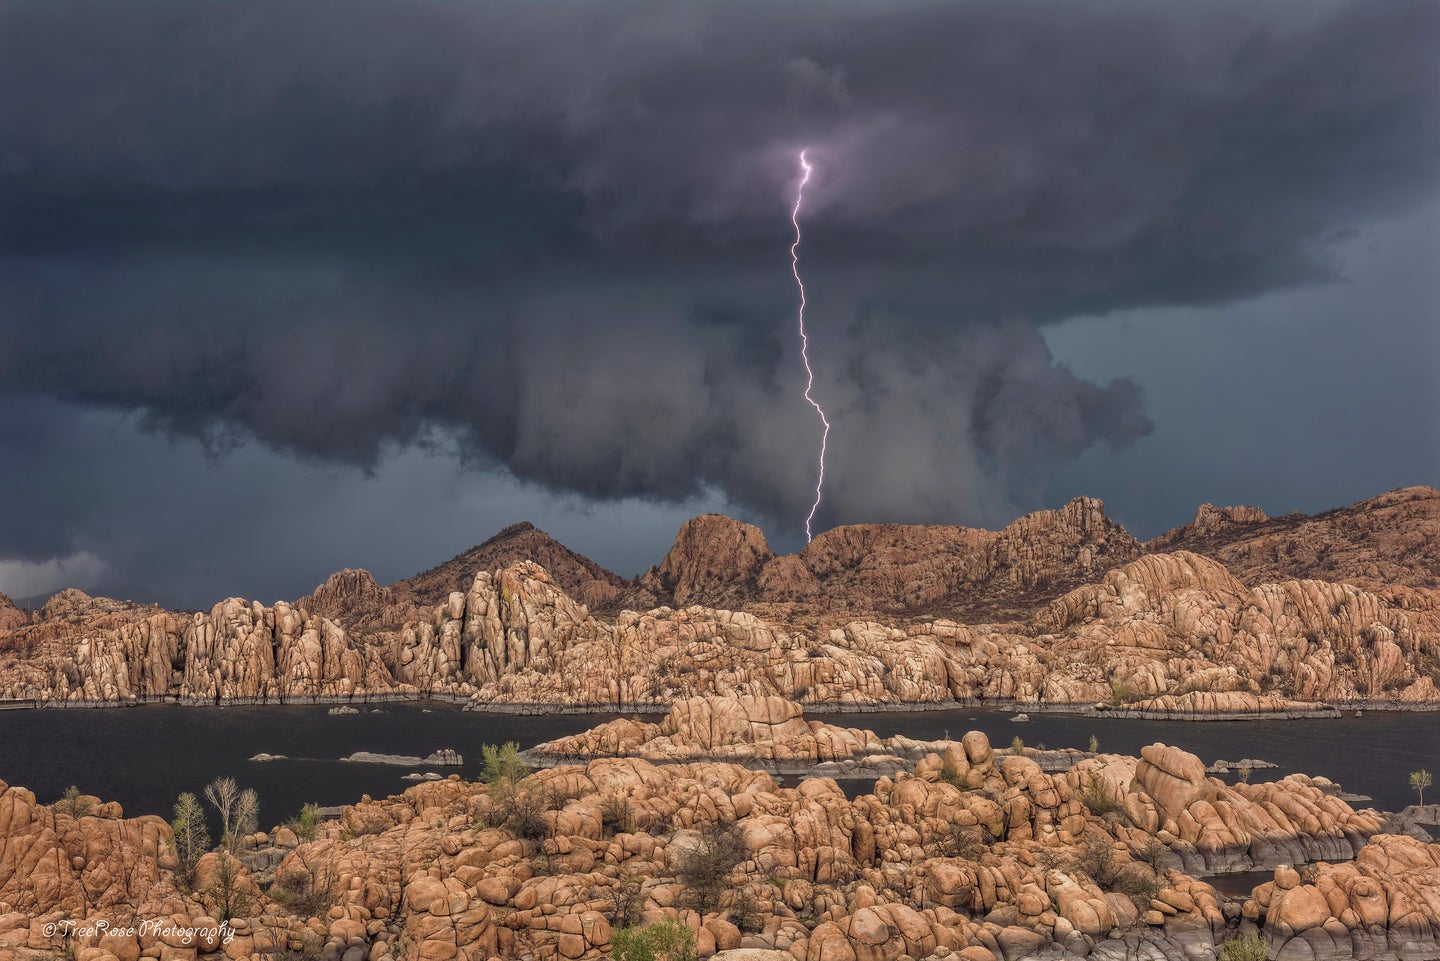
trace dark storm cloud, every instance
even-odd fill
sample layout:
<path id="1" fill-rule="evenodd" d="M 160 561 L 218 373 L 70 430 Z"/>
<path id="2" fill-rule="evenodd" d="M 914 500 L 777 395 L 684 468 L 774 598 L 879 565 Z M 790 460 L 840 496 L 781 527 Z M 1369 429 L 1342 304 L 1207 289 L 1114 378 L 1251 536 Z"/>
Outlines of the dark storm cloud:
<path id="1" fill-rule="evenodd" d="M 1434 3 L 1360 4 L 533 5 L 289 4 L 5 5 L 0 39 L 0 392 L 138 412 L 156 427 L 220 447 L 250 439 L 299 455 L 373 467 L 388 443 L 422 444 L 457 434 L 467 457 L 585 497 L 683 499 L 709 489 L 791 524 L 809 499 L 817 424 L 799 397 L 785 218 L 797 147 L 808 144 L 821 168 L 807 202 L 805 268 L 813 290 L 817 392 L 837 421 L 826 520 L 997 521 L 1035 503 L 1056 466 L 1097 444 L 1122 446 L 1150 430 L 1134 383 L 1087 384 L 1053 361 L 1038 324 L 1128 306 L 1214 303 L 1329 277 L 1328 243 L 1345 232 L 1393 215 L 1434 192 L 1440 131 L 1434 50 L 1440 15 Z M 18 537 L 0 552 L 45 550 Z"/>

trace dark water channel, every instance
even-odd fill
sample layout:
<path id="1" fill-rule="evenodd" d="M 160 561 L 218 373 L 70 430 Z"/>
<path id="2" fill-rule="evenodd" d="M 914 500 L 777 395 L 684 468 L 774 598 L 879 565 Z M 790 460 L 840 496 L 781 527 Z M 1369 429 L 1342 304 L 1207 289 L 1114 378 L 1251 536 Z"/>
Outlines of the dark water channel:
<path id="1" fill-rule="evenodd" d="M 616 715 L 523 715 L 464 712 L 458 704 L 394 702 L 360 706 L 360 715 L 329 715 L 325 705 L 205 706 L 151 705 L 129 708 L 0 711 L 0 780 L 32 789 L 41 801 L 54 801 L 71 783 L 106 800 L 120 801 L 128 814 L 168 815 L 179 792 L 199 792 L 212 778 L 228 775 L 260 795 L 262 826 L 283 822 L 308 801 L 328 806 L 357 802 L 363 793 L 378 797 L 400 792 L 412 784 L 403 775 L 418 771 L 474 777 L 482 770 L 482 745 L 515 740 L 525 747 L 584 730 Z M 465 760 L 463 767 L 400 767 L 338 760 L 358 751 L 425 757 L 440 747 L 457 750 Z M 260 752 L 288 756 L 286 760 L 258 762 L 248 759 Z"/>

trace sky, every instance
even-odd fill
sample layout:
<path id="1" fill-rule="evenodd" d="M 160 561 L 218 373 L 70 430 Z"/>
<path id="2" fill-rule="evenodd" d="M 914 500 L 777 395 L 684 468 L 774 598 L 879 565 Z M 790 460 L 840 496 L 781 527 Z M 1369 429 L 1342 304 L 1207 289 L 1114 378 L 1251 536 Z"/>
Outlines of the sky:
<path id="1" fill-rule="evenodd" d="M 384 583 L 428 568 L 522 519 L 627 577 L 658 561 L 686 517 L 715 509 L 761 525 L 778 551 L 803 546 L 821 431 L 804 391 L 789 253 L 800 148 L 816 164 L 800 217 L 814 391 L 833 423 L 817 529 L 868 521 L 996 526 L 1087 493 L 1142 538 L 1188 521 L 1199 502 L 1257 504 L 1272 513 L 1325 510 L 1408 484 L 1440 484 L 1440 60 L 1440 4 L 1415 2 L 641 4 L 637 3 L 2 3 L 0 7 L 0 591 L 25 599 L 65 586 L 201 609 L 224 597 L 297 598 L 340 567 L 367 567 Z"/>

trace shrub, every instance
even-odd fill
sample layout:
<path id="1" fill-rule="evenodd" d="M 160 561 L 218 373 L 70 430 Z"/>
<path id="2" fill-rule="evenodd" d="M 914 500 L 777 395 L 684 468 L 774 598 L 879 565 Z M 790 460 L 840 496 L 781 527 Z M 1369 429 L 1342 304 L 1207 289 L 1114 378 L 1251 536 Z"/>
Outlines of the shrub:
<path id="1" fill-rule="evenodd" d="M 756 897 L 747 890 L 741 889 L 732 897 L 728 912 L 731 921 L 742 933 L 756 934 L 762 931 L 765 919 Z"/>
<path id="2" fill-rule="evenodd" d="M 1136 864 L 1115 873 L 1108 886 L 1114 892 L 1127 896 L 1139 911 L 1147 910 L 1151 900 L 1158 896 L 1162 886 L 1157 875 L 1149 869 Z"/>
<path id="3" fill-rule="evenodd" d="M 1089 739 L 1088 746 L 1088 753 L 1095 754 L 1099 753 L 1099 744 L 1098 737 L 1092 734 Z"/>
<path id="4" fill-rule="evenodd" d="M 1165 845 L 1152 838 L 1143 845 L 1133 856 L 1138 860 L 1148 865 L 1153 869 L 1157 869 L 1168 850 Z"/>
<path id="5" fill-rule="evenodd" d="M 695 961 L 696 955 L 695 935 L 689 928 L 674 920 L 667 920 L 644 927 L 629 927 L 616 930 L 612 938 L 612 954 L 615 961 Z"/>
<path id="6" fill-rule="evenodd" d="M 1091 835 L 1086 838 L 1078 860 L 1074 866 L 1087 875 L 1099 886 L 1106 889 L 1114 882 L 1118 875 L 1118 868 L 1113 845 L 1108 835 L 1100 836 Z"/>
<path id="7" fill-rule="evenodd" d="M 964 826 L 952 824 L 949 831 L 941 840 L 940 847 L 945 856 L 956 857 L 971 861 L 978 861 L 993 840 L 987 840 L 988 831 L 981 826 Z"/>
<path id="8" fill-rule="evenodd" d="M 1025 744 L 1022 738 L 1017 734 L 1012 740 L 1010 748 L 1010 753 L 1017 755 L 1023 755 L 1025 750 Z"/>
<path id="9" fill-rule="evenodd" d="M 93 812 L 93 805 L 91 800 L 86 796 L 82 794 L 77 785 L 71 785 L 53 806 L 56 811 L 77 819 L 83 817 L 90 816 Z"/>
<path id="10" fill-rule="evenodd" d="M 223 850 L 219 854 L 219 861 L 211 882 L 201 893 L 203 899 L 212 912 L 214 917 L 223 922 L 244 915 L 250 900 L 248 891 L 241 884 L 243 866 L 237 857 Z"/>
<path id="11" fill-rule="evenodd" d="M 1132 684 L 1126 681 L 1112 681 L 1112 692 L 1111 701 L 1112 705 L 1117 707 L 1130 702 L 1135 699 L 1135 692 Z"/>
<path id="12" fill-rule="evenodd" d="M 628 799 L 620 796 L 608 796 L 602 800 L 601 809 L 601 820 L 602 828 L 610 834 L 627 833 L 633 833 L 635 826 L 635 818 Z"/>
<path id="13" fill-rule="evenodd" d="M 682 853 L 676 864 L 676 877 L 687 890 L 689 905 L 702 915 L 715 912 L 731 871 L 744 860 L 746 853 L 743 838 L 734 824 L 707 824 L 700 834 L 699 843 L 693 848 Z"/>
<path id="14" fill-rule="evenodd" d="M 1432 774 L 1426 769 L 1421 769 L 1411 773 L 1409 777 L 1409 781 L 1411 788 L 1417 791 L 1419 798 L 1419 802 L 1423 807 L 1423 797 L 1424 791 L 1432 786 L 1433 782 Z"/>
<path id="15" fill-rule="evenodd" d="M 304 841 L 314 840 L 317 834 L 320 817 L 318 804 L 308 803 L 303 806 L 297 817 L 289 819 L 285 824 L 298 838 Z"/>
<path id="16" fill-rule="evenodd" d="M 290 873 L 276 880 L 269 890 L 270 898 L 302 918 L 326 918 L 335 901 L 333 893 L 329 887 L 321 883 L 315 871 Z"/>
<path id="17" fill-rule="evenodd" d="M 635 875 L 625 874 L 617 881 L 616 885 L 608 890 L 605 895 L 610 907 L 610 920 L 613 927 L 619 928 L 633 926 L 639 922 L 644 903 L 641 893 L 641 879 Z"/>
<path id="18" fill-rule="evenodd" d="M 487 744 L 482 747 L 482 753 L 484 764 L 483 778 L 492 788 L 512 786 L 533 773 L 522 757 L 519 746 L 516 742 L 511 741 L 499 746 Z"/>
<path id="19" fill-rule="evenodd" d="M 1092 814 L 1102 817 L 1122 809 L 1121 803 L 1107 788 L 1104 780 L 1097 775 L 1092 775 L 1086 782 L 1082 795 L 1082 801 Z"/>
<path id="20" fill-rule="evenodd" d="M 198 860 L 210 849 L 211 842 L 203 810 L 196 796 L 188 791 L 180 794 L 173 809 L 172 829 L 177 856 L 180 862 L 182 881 L 188 884 Z"/>
<path id="21" fill-rule="evenodd" d="M 325 945 L 323 940 L 312 931 L 306 930 L 301 937 L 301 945 L 297 948 L 287 948 L 275 955 L 276 961 L 322 961 L 325 955 Z"/>
<path id="22" fill-rule="evenodd" d="M 1258 932 L 1251 933 L 1231 938 L 1222 945 L 1219 955 L 1219 961 L 1268 961 L 1268 945 L 1266 939 Z"/>
<path id="23" fill-rule="evenodd" d="M 542 841 L 551 836 L 551 826 L 545 815 L 545 800 L 531 791 L 510 793 L 503 807 L 503 825 L 522 840 Z"/>

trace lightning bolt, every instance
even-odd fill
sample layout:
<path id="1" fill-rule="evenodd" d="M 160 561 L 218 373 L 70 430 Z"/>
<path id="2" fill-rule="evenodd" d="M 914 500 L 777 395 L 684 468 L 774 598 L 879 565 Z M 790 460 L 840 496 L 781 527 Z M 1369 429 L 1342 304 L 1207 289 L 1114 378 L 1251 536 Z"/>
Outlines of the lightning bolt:
<path id="1" fill-rule="evenodd" d="M 822 500 L 828 437 L 831 425 L 823 409 L 812 394 L 814 375 L 808 354 L 808 337 L 805 325 L 806 294 L 804 284 L 798 268 L 798 251 L 802 238 L 798 217 L 803 200 L 804 190 L 814 167 L 807 161 L 807 147 L 799 153 L 799 164 L 802 172 L 792 213 L 792 221 L 795 231 L 795 239 L 790 248 L 792 260 L 792 271 L 799 293 L 798 324 L 801 343 L 801 352 L 807 376 L 804 398 L 815 410 L 823 426 L 818 465 L 818 475 L 815 491 L 815 498 L 805 522 L 807 544 L 813 539 L 812 528 L 813 520 Z"/>

